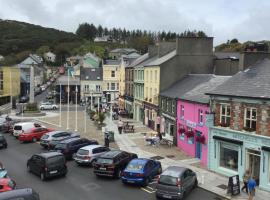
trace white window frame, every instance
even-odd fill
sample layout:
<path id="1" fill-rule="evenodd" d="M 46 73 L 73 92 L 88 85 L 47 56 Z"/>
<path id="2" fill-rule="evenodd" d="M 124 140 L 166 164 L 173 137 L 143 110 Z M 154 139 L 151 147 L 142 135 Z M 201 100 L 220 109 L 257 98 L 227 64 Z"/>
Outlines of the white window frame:
<path id="1" fill-rule="evenodd" d="M 112 91 L 116 90 L 116 84 L 115 83 L 111 83 L 111 90 L 114 90 Z M 114 86 L 114 87 L 113 88 L 113 86 Z"/>
<path id="2" fill-rule="evenodd" d="M 226 118 L 225 119 L 225 123 L 231 124 L 230 123 L 230 119 L 228 123 L 227 121 L 227 118 L 231 119 L 231 108 L 230 104 L 220 104 L 220 123 L 222 123 L 222 117 Z M 230 109 L 230 115 L 227 115 L 228 106 Z M 225 114 L 222 113 L 222 108 L 225 107 Z"/>
<path id="3" fill-rule="evenodd" d="M 244 119 L 244 127 L 250 128 L 252 128 L 252 121 L 255 121 L 257 127 L 257 108 L 251 107 L 247 107 L 245 108 Z M 254 120 L 252 117 L 252 113 L 255 109 L 256 113 L 256 117 Z M 248 120 L 250 120 L 250 125 L 251 126 L 247 127 L 246 122 Z M 247 117 L 247 110 L 250 109 L 250 115 L 251 116 Z M 256 131 L 256 126 L 255 129 Z"/>
<path id="4" fill-rule="evenodd" d="M 184 105 L 180 105 L 180 119 L 184 119 L 184 114 L 185 112 Z"/>

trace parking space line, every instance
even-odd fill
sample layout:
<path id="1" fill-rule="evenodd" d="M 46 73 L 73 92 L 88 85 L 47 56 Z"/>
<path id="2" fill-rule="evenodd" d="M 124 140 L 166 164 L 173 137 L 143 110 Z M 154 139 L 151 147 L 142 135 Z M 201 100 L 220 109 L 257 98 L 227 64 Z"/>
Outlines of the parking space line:
<path id="1" fill-rule="evenodd" d="M 141 189 L 150 194 L 154 193 L 156 191 L 150 191 L 142 187 L 141 188 Z"/>

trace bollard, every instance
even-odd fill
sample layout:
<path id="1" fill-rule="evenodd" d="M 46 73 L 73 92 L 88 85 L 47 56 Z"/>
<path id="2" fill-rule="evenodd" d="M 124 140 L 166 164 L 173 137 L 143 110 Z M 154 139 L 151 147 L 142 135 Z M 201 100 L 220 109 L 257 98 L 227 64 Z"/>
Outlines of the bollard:
<path id="1" fill-rule="evenodd" d="M 203 186 L 204 182 L 204 175 L 202 173 L 201 178 L 201 183 Z"/>

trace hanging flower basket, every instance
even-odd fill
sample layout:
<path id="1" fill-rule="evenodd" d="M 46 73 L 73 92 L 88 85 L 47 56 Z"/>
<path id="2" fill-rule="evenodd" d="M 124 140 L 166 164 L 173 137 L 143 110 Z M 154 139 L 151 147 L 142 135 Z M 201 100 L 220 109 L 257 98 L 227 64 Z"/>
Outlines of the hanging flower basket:
<path id="1" fill-rule="evenodd" d="M 194 137 L 194 132 L 192 131 L 188 131 L 184 133 L 186 134 L 185 135 L 189 138 Z"/>
<path id="2" fill-rule="evenodd" d="M 179 128 L 178 131 L 179 134 L 181 134 L 185 132 L 185 129 L 183 128 Z"/>
<path id="3" fill-rule="evenodd" d="M 196 142 L 203 144 L 205 144 L 205 140 L 206 140 L 204 135 L 200 135 L 202 136 L 196 137 L 195 141 L 196 139 Z"/>

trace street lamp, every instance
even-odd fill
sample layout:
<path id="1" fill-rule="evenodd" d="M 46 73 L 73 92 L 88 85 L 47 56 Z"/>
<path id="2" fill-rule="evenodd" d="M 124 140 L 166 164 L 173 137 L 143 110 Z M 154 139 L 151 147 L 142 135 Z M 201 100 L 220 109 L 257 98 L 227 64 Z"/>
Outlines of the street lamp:
<path id="1" fill-rule="evenodd" d="M 76 95 L 76 101 L 75 99 L 76 107 L 76 118 L 75 127 L 75 131 L 77 131 L 77 117 L 78 119 L 77 112 L 77 100 L 78 88 L 76 84 L 76 91 L 75 89 Z"/>

